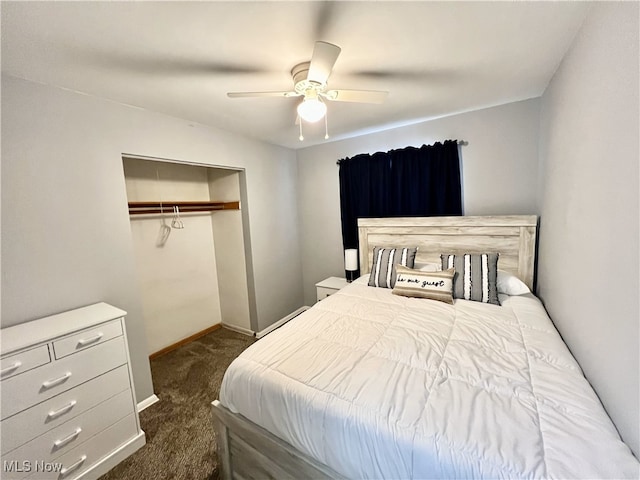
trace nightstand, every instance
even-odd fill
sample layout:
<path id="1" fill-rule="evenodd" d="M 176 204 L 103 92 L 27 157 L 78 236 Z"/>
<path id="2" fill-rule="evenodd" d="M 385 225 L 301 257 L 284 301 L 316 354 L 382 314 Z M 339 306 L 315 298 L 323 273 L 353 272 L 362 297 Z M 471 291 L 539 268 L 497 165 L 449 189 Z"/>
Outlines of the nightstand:
<path id="1" fill-rule="evenodd" d="M 316 284 L 317 294 L 317 301 L 320 301 L 331 295 L 335 293 L 339 290 L 347 285 L 347 282 L 345 278 L 335 277 L 330 277 Z"/>

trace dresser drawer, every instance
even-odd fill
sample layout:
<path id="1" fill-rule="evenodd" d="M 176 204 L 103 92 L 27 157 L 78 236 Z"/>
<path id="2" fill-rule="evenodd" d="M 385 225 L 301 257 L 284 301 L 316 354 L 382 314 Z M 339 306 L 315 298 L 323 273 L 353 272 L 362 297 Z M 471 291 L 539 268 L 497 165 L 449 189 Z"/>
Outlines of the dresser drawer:
<path id="1" fill-rule="evenodd" d="M 55 460 L 52 465 L 60 470 L 57 476 L 51 473 L 33 470 L 29 479 L 45 479 L 50 480 L 55 479 L 59 480 L 76 478 L 95 464 L 133 438 L 138 434 L 135 415 L 131 414 L 82 444 L 76 447 Z"/>
<path id="2" fill-rule="evenodd" d="M 125 417 L 133 413 L 133 405 L 131 401 L 131 392 L 127 390 L 115 396 L 74 418 L 36 438 L 28 443 L 4 455 L 2 459 L 3 463 L 18 463 L 35 465 L 37 461 L 50 463 L 54 461 L 59 457 L 72 450 Z"/>
<path id="3" fill-rule="evenodd" d="M 65 358 L 2 381 L 1 397 L 2 409 L 2 420 L 17 413 L 63 392 L 126 363 L 127 357 L 123 337 L 118 337 L 74 355 Z"/>
<path id="4" fill-rule="evenodd" d="M 41 346 L 3 357 L 0 360 L 0 368 L 2 381 L 3 380 L 22 373 L 50 362 L 51 360 L 48 345 L 41 345 Z"/>
<path id="5" fill-rule="evenodd" d="M 54 341 L 53 346 L 55 358 L 60 359 L 66 356 L 94 346 L 107 341 L 111 339 L 122 335 L 122 328 L 120 320 L 118 319 L 81 332 Z"/>
<path id="6" fill-rule="evenodd" d="M 66 422 L 118 393 L 130 389 L 129 373 L 126 364 L 83 384 L 3 420 L 1 425 L 2 453 L 8 452 L 26 443 L 30 440 Z"/>

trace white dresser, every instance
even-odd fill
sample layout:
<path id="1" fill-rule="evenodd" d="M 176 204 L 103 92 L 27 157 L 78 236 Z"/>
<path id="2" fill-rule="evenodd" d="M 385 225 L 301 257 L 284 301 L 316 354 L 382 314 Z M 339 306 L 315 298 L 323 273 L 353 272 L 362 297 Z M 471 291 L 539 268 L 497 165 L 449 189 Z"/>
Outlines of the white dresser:
<path id="1" fill-rule="evenodd" d="M 145 434 L 140 428 L 133 387 L 124 318 L 126 312 L 104 303 L 93 305 L 3 329 L 0 333 L 1 456 L 0 477 L 4 479 L 37 478 L 58 479 L 97 478 L 145 444 Z"/>

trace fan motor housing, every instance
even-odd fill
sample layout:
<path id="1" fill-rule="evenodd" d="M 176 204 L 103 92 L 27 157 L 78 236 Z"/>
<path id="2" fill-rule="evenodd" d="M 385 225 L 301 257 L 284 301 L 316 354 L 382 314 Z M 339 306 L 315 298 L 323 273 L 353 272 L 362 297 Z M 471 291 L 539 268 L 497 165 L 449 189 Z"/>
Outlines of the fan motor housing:
<path id="1" fill-rule="evenodd" d="M 310 90 L 314 90 L 316 92 L 322 92 L 326 86 L 317 82 L 307 80 L 309 70 L 310 62 L 304 62 L 292 67 L 291 73 L 294 84 L 294 90 L 299 94 L 303 95 Z"/>

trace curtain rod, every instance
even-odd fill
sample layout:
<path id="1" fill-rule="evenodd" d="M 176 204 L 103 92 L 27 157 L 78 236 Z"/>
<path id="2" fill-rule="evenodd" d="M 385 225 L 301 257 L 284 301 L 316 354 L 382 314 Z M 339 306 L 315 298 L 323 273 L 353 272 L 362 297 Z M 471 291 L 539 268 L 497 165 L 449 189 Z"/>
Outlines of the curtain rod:
<path id="1" fill-rule="evenodd" d="M 469 142 L 464 140 L 456 140 L 456 143 L 460 146 L 465 146 L 469 144 Z M 336 163 L 338 166 L 342 160 L 337 160 Z"/>

